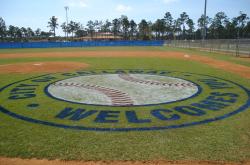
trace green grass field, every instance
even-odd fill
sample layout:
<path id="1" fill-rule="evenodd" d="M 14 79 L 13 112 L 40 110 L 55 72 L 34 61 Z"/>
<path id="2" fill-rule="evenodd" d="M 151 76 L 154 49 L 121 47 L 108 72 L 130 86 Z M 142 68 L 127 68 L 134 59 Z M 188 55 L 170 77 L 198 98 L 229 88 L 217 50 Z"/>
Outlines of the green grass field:
<path id="1" fill-rule="evenodd" d="M 204 124 L 181 128 L 174 129 L 143 131 L 113 132 L 89 131 L 59 128 L 20 120 L 0 112 L 0 156 L 5 157 L 38 158 L 53 159 L 76 160 L 204 160 L 227 161 L 250 161 L 250 110 L 248 101 L 248 108 L 242 112 L 224 119 Z M 28 62 L 46 62 L 50 61 L 83 62 L 91 65 L 86 70 L 90 71 L 103 70 L 146 70 L 169 71 L 187 72 L 197 74 L 202 74 L 216 77 L 231 81 L 245 87 L 249 93 L 250 85 L 250 80 L 220 69 L 216 69 L 208 65 L 194 61 L 188 61 L 184 59 L 153 58 L 131 57 L 114 57 L 110 58 L 98 57 L 50 58 L 18 58 L 18 53 L 33 53 L 50 52 L 64 52 L 105 51 L 159 51 L 163 52 L 168 51 L 185 52 L 188 54 L 195 54 L 250 67 L 250 60 L 238 59 L 229 55 L 225 55 L 216 53 L 202 52 L 196 50 L 182 49 L 163 47 L 111 47 L 109 48 L 79 48 L 57 49 L 24 49 L 0 50 L 0 54 L 17 53 L 17 58 L 0 60 L 0 65 Z M 42 103 L 44 109 L 51 110 L 40 116 L 35 111 L 31 111 L 20 112 L 20 108 L 26 104 L 25 99 L 23 102 L 18 100 L 15 104 L 5 98 L 11 89 L 7 88 L 0 93 L 0 105 L 19 113 L 36 118 L 41 118 L 46 121 L 52 120 L 48 116 L 62 106 L 64 102 L 54 103 L 52 99 L 47 100 L 45 97 L 38 97 L 38 101 Z M 0 88 L 17 81 L 43 75 L 44 73 L 28 74 L 0 74 Z M 235 89 L 241 98 L 234 105 L 225 111 L 232 111 L 238 108 L 247 101 L 249 96 L 241 90 Z M 119 109 L 118 107 L 109 110 L 149 110 L 153 107 L 141 107 L 137 108 L 125 107 Z M 178 102 L 168 106 L 175 106 L 184 104 L 190 104 L 198 100 L 198 97 L 193 99 L 178 103 Z M 208 87 L 204 87 L 201 98 L 212 91 Z M 208 115 L 212 118 L 225 112 L 208 113 Z M 122 116 L 121 119 L 121 125 L 125 127 L 129 127 Z M 79 125 L 71 121 L 62 121 L 66 124 Z M 43 85 L 36 95 L 43 95 Z M 120 126 L 107 124 L 103 127 L 110 127 L 110 125 L 115 128 Z M 155 108 L 166 108 L 165 105 L 160 105 Z M 193 117 L 186 117 L 185 120 L 194 120 Z M 145 113 L 140 113 L 141 117 L 147 117 Z M 221 92 L 228 92 L 226 88 Z M 95 108 L 91 105 L 86 108 Z M 177 124 L 179 121 L 170 121 Z M 79 107 L 79 105 L 73 105 L 73 107 Z M 95 107 L 99 110 L 103 107 Z M 132 123 L 130 127 L 136 127 Z M 147 126 L 147 124 L 143 124 L 140 126 Z"/>

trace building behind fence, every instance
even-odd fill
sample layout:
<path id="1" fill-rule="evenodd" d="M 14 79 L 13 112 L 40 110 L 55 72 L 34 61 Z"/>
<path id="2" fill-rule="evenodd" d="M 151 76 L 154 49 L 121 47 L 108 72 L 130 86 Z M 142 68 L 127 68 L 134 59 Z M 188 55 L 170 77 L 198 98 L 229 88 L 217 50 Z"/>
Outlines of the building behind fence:
<path id="1" fill-rule="evenodd" d="M 246 56 L 250 57 L 250 39 L 220 39 L 218 40 L 174 40 L 170 41 L 165 45 L 174 46 L 172 47 L 191 48 L 197 48 L 202 50 L 211 51 L 209 52 L 218 51 L 229 53 L 230 53 L 236 56 Z"/>

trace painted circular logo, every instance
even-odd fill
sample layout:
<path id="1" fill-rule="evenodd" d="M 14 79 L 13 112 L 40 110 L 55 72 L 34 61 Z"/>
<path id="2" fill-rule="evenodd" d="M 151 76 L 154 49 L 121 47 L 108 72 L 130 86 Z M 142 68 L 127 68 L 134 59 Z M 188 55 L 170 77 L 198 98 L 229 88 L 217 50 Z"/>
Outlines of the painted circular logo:
<path id="1" fill-rule="evenodd" d="M 97 131 L 141 131 L 154 130 L 173 129 L 204 124 L 224 119 L 248 109 L 250 105 L 250 93 L 248 89 L 234 82 L 206 75 L 169 71 L 139 70 L 95 70 L 70 73 L 65 73 L 49 74 L 31 78 L 12 83 L 0 89 L 0 110 L 1 112 L 30 124 L 39 124 L 67 129 Z"/>
<path id="2" fill-rule="evenodd" d="M 199 91 L 197 85 L 189 81 L 178 78 L 174 78 L 172 77 L 155 75 L 145 74 L 104 74 L 98 75 L 83 76 L 71 78 L 54 83 L 50 85 L 47 90 L 49 94 L 53 97 L 63 100 L 72 102 L 79 103 L 94 105 L 124 106 L 145 105 L 158 104 L 163 103 L 167 103 L 182 100 L 190 97 L 194 95 Z"/>

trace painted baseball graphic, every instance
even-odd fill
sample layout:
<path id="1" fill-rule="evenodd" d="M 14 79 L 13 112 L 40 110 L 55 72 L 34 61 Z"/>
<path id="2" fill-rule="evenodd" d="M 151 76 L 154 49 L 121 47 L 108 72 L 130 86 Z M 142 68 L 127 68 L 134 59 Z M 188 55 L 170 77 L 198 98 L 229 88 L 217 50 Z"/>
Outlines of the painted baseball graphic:
<path id="1" fill-rule="evenodd" d="M 172 102 L 182 100 L 190 97 L 196 94 L 199 90 L 197 85 L 189 81 L 183 79 L 164 76 L 145 74 L 104 74 L 98 75 L 83 76 L 71 78 L 57 82 L 52 84 L 48 87 L 48 91 L 50 95 L 56 98 L 67 101 L 77 103 L 96 105 L 119 106 L 129 106 L 148 105 Z"/>
<path id="2" fill-rule="evenodd" d="M 48 74 L 30 78 L 12 83 L 7 85 L 1 89 L 0 96 L 6 100 L 0 104 L 0 112 L 10 116 L 16 119 L 26 121 L 31 123 L 67 129 L 95 131 L 141 131 L 160 130 L 182 128 L 209 123 L 228 118 L 248 109 L 250 104 L 249 97 L 250 93 L 248 89 L 234 82 L 211 76 L 184 72 L 147 70 L 122 70 L 111 70 L 81 71 L 62 73 Z M 17 109 L 11 106 L 17 104 Z"/>

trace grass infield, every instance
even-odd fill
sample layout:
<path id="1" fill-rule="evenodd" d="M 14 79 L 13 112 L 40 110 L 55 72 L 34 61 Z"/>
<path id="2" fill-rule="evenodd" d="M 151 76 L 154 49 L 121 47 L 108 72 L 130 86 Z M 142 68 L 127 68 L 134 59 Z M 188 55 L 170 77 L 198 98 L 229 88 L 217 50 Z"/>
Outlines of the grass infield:
<path id="1" fill-rule="evenodd" d="M 0 156 L 7 157 L 36 158 L 54 159 L 75 160 L 195 160 L 228 161 L 245 161 L 250 160 L 250 107 L 248 109 L 240 113 L 225 119 L 205 124 L 182 128 L 166 130 L 150 131 L 110 132 L 84 131 L 66 129 L 32 123 L 14 118 L 10 116 L 0 112 Z M 99 52 L 106 51 L 124 51 L 167 52 L 171 51 L 184 52 L 187 54 L 194 54 L 245 66 L 250 67 L 250 63 L 249 59 L 241 59 L 233 57 L 229 55 L 214 53 L 196 51 L 196 50 L 161 47 L 101 47 L 99 48 L 79 48 L 47 49 L 26 49 L 0 50 L 0 65 L 31 62 L 47 62 L 51 61 L 82 62 L 91 65 L 86 70 L 90 71 L 103 70 L 134 70 L 138 69 L 143 70 L 157 70 L 187 72 L 212 76 L 232 81 L 246 88 L 249 92 L 250 86 L 249 79 L 241 77 L 235 74 L 195 61 L 188 61 L 184 58 L 182 59 L 149 57 L 71 57 L 65 57 L 59 58 L 51 57 L 41 58 L 35 57 L 35 53 L 58 52 L 76 52 L 95 51 Z M 17 81 L 42 75 L 45 73 L 13 74 L 6 74 L 2 73 L 0 79 L 0 88 Z M 0 104 L 18 113 L 21 106 L 26 102 L 18 102 L 18 104 L 8 104 L 8 101 L 3 94 L 7 93 L 4 89 L 0 94 Z M 62 101 L 60 105 L 48 100 L 45 97 L 38 100 L 42 104 L 44 109 L 50 109 L 52 112 L 64 103 Z M 249 96 L 241 91 L 237 92 L 242 98 L 235 103 L 233 108 L 237 108 L 242 105 Z M 1 59 L 1 54 L 16 54 L 17 58 L 5 59 Z M 23 53 L 34 53 L 34 57 L 24 58 L 18 58 L 18 55 Z M 35 112 L 19 112 L 21 113 L 37 117 Z M 42 95 L 44 91 L 39 89 L 36 95 Z M 41 117 L 45 120 L 50 120 L 44 113 Z M 126 126 L 125 118 L 121 117 L 121 122 Z M 204 87 L 204 91 L 209 93 L 210 88 Z M 128 110 L 132 108 L 123 108 L 123 110 Z M 159 106 L 156 108 L 164 108 L 164 106 Z M 141 109 L 146 109 L 149 107 L 141 107 Z M 141 117 L 146 117 L 142 112 Z M 173 106 L 181 104 L 177 102 Z M 197 101 L 194 97 L 192 102 Z M 228 92 L 225 88 L 224 92 Z"/>

